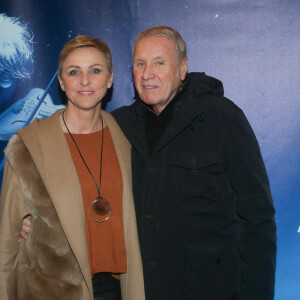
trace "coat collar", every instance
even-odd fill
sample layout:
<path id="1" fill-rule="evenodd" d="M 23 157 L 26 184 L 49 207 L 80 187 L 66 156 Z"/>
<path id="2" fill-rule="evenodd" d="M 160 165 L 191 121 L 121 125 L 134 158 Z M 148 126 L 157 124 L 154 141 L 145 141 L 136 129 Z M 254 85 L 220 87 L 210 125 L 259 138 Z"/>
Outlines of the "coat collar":
<path id="1" fill-rule="evenodd" d="M 186 82 L 182 91 L 175 97 L 179 97 L 174 105 L 173 112 L 173 120 L 168 125 L 162 135 L 152 154 L 164 147 L 171 140 L 185 128 L 188 126 L 192 127 L 193 122 L 198 119 L 202 122 L 204 114 L 204 109 L 201 101 L 206 95 L 219 96 L 223 97 L 224 91 L 222 82 L 203 73 L 194 72 L 186 74 Z M 149 111 L 149 107 L 145 109 L 145 105 L 141 105 L 141 99 L 132 105 L 132 114 L 128 122 L 128 126 L 123 127 L 124 132 L 126 132 L 126 136 L 134 147 L 145 160 L 149 155 L 146 133 L 147 111 Z"/>
<path id="2" fill-rule="evenodd" d="M 173 108 L 173 120 L 169 123 L 152 153 L 153 154 L 161 149 L 167 144 L 186 127 L 190 125 L 195 119 L 202 119 L 203 111 L 201 108 L 201 102 L 197 95 L 193 94 L 192 90 L 188 89 L 180 94 Z M 133 106 L 133 114 L 126 130 L 126 136 L 134 147 L 145 160 L 149 156 L 148 143 L 146 133 L 147 109 L 139 103 L 135 103 Z"/>

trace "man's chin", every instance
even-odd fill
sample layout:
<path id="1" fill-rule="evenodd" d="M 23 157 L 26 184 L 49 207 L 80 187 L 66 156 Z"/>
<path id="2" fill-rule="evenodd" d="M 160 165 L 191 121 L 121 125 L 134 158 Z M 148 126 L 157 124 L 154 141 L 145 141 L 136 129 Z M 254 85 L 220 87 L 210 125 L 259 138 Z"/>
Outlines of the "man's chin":
<path id="1" fill-rule="evenodd" d="M 159 99 L 147 96 L 143 96 L 139 98 L 146 104 L 150 106 L 156 105 L 160 103 L 161 101 Z"/>

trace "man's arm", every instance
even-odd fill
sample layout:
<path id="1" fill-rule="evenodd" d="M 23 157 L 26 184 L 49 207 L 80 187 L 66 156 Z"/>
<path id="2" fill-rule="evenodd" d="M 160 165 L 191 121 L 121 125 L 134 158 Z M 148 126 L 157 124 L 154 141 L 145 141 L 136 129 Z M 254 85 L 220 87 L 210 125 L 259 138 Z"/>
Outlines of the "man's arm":
<path id="1" fill-rule="evenodd" d="M 241 274 L 240 283 L 241 289 L 236 300 L 273 300 L 275 271 L 276 249 L 276 227 L 274 217 L 274 208 L 267 175 L 264 163 L 262 159 L 258 143 L 250 125 L 242 111 L 237 108 L 230 110 L 230 115 L 225 121 L 223 136 L 224 155 L 225 167 L 236 195 L 236 213 L 238 220 L 237 237 L 238 235 L 238 248 L 241 266 Z"/>
<path id="2" fill-rule="evenodd" d="M 22 228 L 20 234 L 19 242 L 20 242 L 24 239 L 27 239 L 31 228 L 31 216 L 29 215 L 27 216 L 23 219 L 23 221 Z"/>

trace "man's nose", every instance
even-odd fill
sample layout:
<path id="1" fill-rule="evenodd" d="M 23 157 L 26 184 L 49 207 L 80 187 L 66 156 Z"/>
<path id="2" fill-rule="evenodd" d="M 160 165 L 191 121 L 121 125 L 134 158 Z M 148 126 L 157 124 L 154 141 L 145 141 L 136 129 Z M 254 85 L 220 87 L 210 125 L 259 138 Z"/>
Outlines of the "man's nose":
<path id="1" fill-rule="evenodd" d="M 149 64 L 145 65 L 145 69 L 144 67 L 143 73 L 142 75 L 144 80 L 146 80 L 153 79 L 155 75 L 154 68 L 151 64 Z"/>

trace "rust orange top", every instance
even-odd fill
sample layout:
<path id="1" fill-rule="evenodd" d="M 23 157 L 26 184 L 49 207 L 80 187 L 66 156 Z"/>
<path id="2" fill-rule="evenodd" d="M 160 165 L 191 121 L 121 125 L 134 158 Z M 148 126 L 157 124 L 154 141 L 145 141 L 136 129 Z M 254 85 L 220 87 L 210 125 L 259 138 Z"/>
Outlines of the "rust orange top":
<path id="1" fill-rule="evenodd" d="M 99 272 L 124 273 L 127 271 L 127 265 L 122 214 L 122 180 L 120 168 L 110 133 L 108 128 L 104 128 L 104 133 L 102 171 L 101 196 L 110 203 L 112 210 L 112 215 L 108 221 L 100 223 L 93 221 L 89 213 L 89 208 L 92 202 L 97 198 L 98 194 L 97 189 L 93 180 L 82 160 L 74 143 L 69 134 L 65 134 L 81 186 L 85 219 L 85 227 L 91 272 L 92 275 Z M 100 171 L 100 159 L 102 136 L 102 131 L 89 134 L 72 134 L 84 158 L 99 187 Z M 99 216 L 100 219 L 104 216 Z"/>

